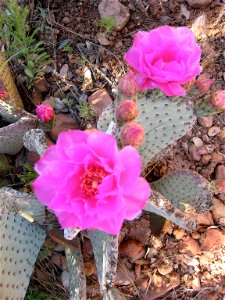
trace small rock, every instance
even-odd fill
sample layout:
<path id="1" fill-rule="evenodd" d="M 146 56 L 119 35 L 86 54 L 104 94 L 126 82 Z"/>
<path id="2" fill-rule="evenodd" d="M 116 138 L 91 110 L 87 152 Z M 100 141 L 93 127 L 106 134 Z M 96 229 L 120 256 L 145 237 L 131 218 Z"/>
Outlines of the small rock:
<path id="1" fill-rule="evenodd" d="M 105 35 L 106 34 L 100 33 L 98 33 L 97 36 L 97 38 L 100 44 L 104 46 L 107 46 L 111 44 L 111 43 L 107 38 Z"/>
<path id="2" fill-rule="evenodd" d="M 190 17 L 190 12 L 184 4 L 181 4 L 180 10 L 181 8 L 181 14 L 188 20 Z"/>
<path id="3" fill-rule="evenodd" d="M 67 75 L 69 68 L 68 64 L 64 64 L 61 68 L 59 72 L 60 78 L 62 79 L 66 77 L 67 77 Z"/>
<path id="4" fill-rule="evenodd" d="M 64 24 L 69 24 L 71 21 L 69 17 L 65 16 L 65 18 L 64 16 L 61 22 Z"/>
<path id="5" fill-rule="evenodd" d="M 191 8 L 198 8 L 203 7 L 208 5 L 213 1 L 211 0 L 187 0 L 188 3 Z"/>
<path id="6" fill-rule="evenodd" d="M 211 212 L 207 211 L 207 212 L 200 214 L 197 215 L 197 223 L 198 225 L 213 226 L 214 224 Z"/>
<path id="7" fill-rule="evenodd" d="M 198 148 L 203 146 L 203 141 L 198 137 L 193 137 L 192 140 L 196 147 L 198 147 Z"/>
<path id="8" fill-rule="evenodd" d="M 112 104 L 112 100 L 110 96 L 105 88 L 102 88 L 93 93 L 89 98 L 88 96 L 88 101 L 89 103 L 93 108 L 96 113 L 97 116 L 100 116 L 103 110 L 107 107 Z"/>
<path id="9" fill-rule="evenodd" d="M 89 68 L 85 67 L 83 73 L 83 77 L 82 90 L 84 91 L 89 90 L 93 88 L 93 83 L 91 70 Z"/>
<path id="10" fill-rule="evenodd" d="M 207 165 L 210 161 L 211 159 L 211 154 L 204 154 L 203 156 L 202 154 L 201 161 L 203 165 Z"/>
<path id="11" fill-rule="evenodd" d="M 34 85 L 36 89 L 37 89 L 42 93 L 46 93 L 50 90 L 49 89 L 46 79 L 43 77 L 40 78 L 36 81 L 35 81 Z"/>
<path id="12" fill-rule="evenodd" d="M 225 235 L 223 235 L 221 231 L 217 229 L 210 229 L 206 231 L 206 233 L 205 238 L 201 246 L 201 250 L 204 251 L 211 251 L 215 249 L 219 249 L 223 246 L 225 246 Z"/>
<path id="13" fill-rule="evenodd" d="M 139 264 L 135 264 L 135 270 L 136 280 L 140 279 L 141 275 L 141 265 Z"/>
<path id="14" fill-rule="evenodd" d="M 84 271 L 86 276 L 90 276 L 94 274 L 95 270 L 95 266 L 94 266 L 93 262 L 89 261 L 85 261 L 84 264 Z"/>
<path id="15" fill-rule="evenodd" d="M 194 239 L 189 236 L 188 236 L 184 238 L 183 237 L 182 243 L 181 241 L 179 249 L 181 253 L 184 253 L 190 256 L 194 256 L 200 253 L 200 248 L 198 244 Z"/>
<path id="16" fill-rule="evenodd" d="M 61 255 L 57 254 L 53 255 L 51 258 L 51 262 L 53 263 L 60 268 L 61 268 L 62 264 L 61 263 Z"/>
<path id="17" fill-rule="evenodd" d="M 61 275 L 62 285 L 63 283 L 64 288 L 68 289 L 70 285 L 69 282 L 69 273 L 67 271 L 63 271 Z"/>
<path id="18" fill-rule="evenodd" d="M 194 161 L 199 161 L 201 160 L 201 156 L 202 155 L 198 154 L 198 149 L 195 144 L 191 144 L 189 148 L 189 152 L 191 157 Z"/>
<path id="19" fill-rule="evenodd" d="M 128 269 L 123 265 L 119 265 L 117 269 L 117 271 L 115 281 L 115 285 L 121 286 L 133 284 L 135 280 L 135 276 L 134 272 Z"/>
<path id="20" fill-rule="evenodd" d="M 122 253 L 126 255 L 130 258 L 131 262 L 135 262 L 136 260 L 141 258 L 144 257 L 145 253 L 146 252 L 144 247 L 140 242 L 133 240 L 129 239 L 124 241 L 120 244 L 119 248 Z"/>
<path id="21" fill-rule="evenodd" d="M 115 44 L 114 49 L 114 50 L 119 51 L 117 50 L 121 50 L 123 46 L 123 42 L 121 41 L 119 41 Z"/>
<path id="22" fill-rule="evenodd" d="M 162 263 L 158 268 L 158 272 L 162 275 L 166 275 L 172 272 L 173 271 L 173 267 L 172 263 L 170 263 L 166 264 L 168 263 Z"/>
<path id="23" fill-rule="evenodd" d="M 32 103 L 35 105 L 39 105 L 42 101 L 42 95 L 41 93 L 37 88 L 33 87 L 32 92 Z"/>
<path id="24" fill-rule="evenodd" d="M 57 114 L 55 120 L 55 126 L 50 130 L 49 134 L 50 138 L 54 141 L 56 141 L 60 132 L 66 131 L 70 129 L 79 129 L 79 125 L 78 124 L 70 115 L 64 114 Z"/>
<path id="25" fill-rule="evenodd" d="M 206 128 L 210 128 L 212 126 L 213 122 L 213 117 L 211 116 L 207 116 L 209 117 L 198 117 L 198 122 L 202 127 Z"/>
<path id="26" fill-rule="evenodd" d="M 182 228 L 175 228 L 173 231 L 173 233 L 177 240 L 179 240 L 183 238 L 186 234 L 185 230 Z"/>
<path id="27" fill-rule="evenodd" d="M 203 254 L 202 253 L 199 257 L 200 264 L 203 265 L 208 265 L 210 261 L 210 259 L 207 255 Z"/>
<path id="28" fill-rule="evenodd" d="M 200 238 L 200 234 L 196 231 L 193 231 L 191 234 L 192 238 L 195 239 L 199 239 Z"/>
<path id="29" fill-rule="evenodd" d="M 223 155 L 220 153 L 214 152 L 211 154 L 211 158 L 212 162 L 215 166 L 223 160 Z"/>
<path id="30" fill-rule="evenodd" d="M 209 128 L 208 132 L 208 136 L 213 137 L 217 135 L 220 131 L 220 128 L 216 126 L 212 126 L 214 127 Z"/>
<path id="31" fill-rule="evenodd" d="M 221 139 L 225 139 L 225 128 L 221 129 L 223 130 L 220 130 L 219 134 L 218 132 L 218 137 Z"/>
<path id="32" fill-rule="evenodd" d="M 220 165 L 218 166 L 217 166 L 216 170 L 216 174 L 215 175 L 216 179 L 225 179 L 225 166 L 224 165 Z"/>
<path id="33" fill-rule="evenodd" d="M 196 18 L 195 19 L 192 24 L 191 29 L 197 39 L 200 39 L 207 36 L 207 31 L 208 33 L 207 26 L 207 18 L 206 14 L 202 14 Z"/>
<path id="34" fill-rule="evenodd" d="M 140 242 L 145 245 L 146 244 L 149 242 L 150 234 L 151 236 L 151 231 L 149 227 L 132 227 L 130 231 L 127 235 L 127 239 L 128 238 L 139 241 Z"/>
<path id="35" fill-rule="evenodd" d="M 112 28 L 116 31 L 119 31 L 124 28 L 128 21 L 129 21 L 130 15 L 128 8 L 123 5 L 117 0 L 103 0 L 99 3 L 98 8 L 98 10 L 101 18 L 113 18 L 115 21 L 115 26 Z"/>
<path id="36" fill-rule="evenodd" d="M 213 203 L 212 214 L 215 221 L 217 225 L 225 226 L 225 204 L 221 201 L 215 197 L 212 198 Z"/>
<path id="37" fill-rule="evenodd" d="M 35 151 L 27 151 L 26 158 L 27 156 L 27 162 L 31 164 L 33 166 L 34 166 L 36 162 L 40 159 L 40 155 Z M 46 137 L 46 142 L 47 146 L 50 146 L 55 144 L 50 140 L 50 139 Z"/>
<path id="38" fill-rule="evenodd" d="M 196 289 L 201 288 L 201 283 L 199 278 L 197 277 L 196 277 L 192 280 L 191 284 L 193 289 Z"/>

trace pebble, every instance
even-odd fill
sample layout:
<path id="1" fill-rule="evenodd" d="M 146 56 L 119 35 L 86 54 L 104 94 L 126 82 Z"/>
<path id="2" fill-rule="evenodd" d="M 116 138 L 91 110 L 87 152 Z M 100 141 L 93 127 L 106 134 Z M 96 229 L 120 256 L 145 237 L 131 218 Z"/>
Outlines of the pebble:
<path id="1" fill-rule="evenodd" d="M 225 128 L 221 129 L 219 133 L 218 132 L 218 137 L 221 139 L 225 139 Z"/>
<path id="2" fill-rule="evenodd" d="M 203 165 L 207 165 L 210 161 L 211 159 L 211 154 L 204 154 L 203 156 L 202 154 L 201 161 Z"/>
<path id="3" fill-rule="evenodd" d="M 190 236 L 186 236 L 181 242 L 179 246 L 179 249 L 181 253 L 184 253 L 190 256 L 194 256 L 200 253 L 201 252 L 200 247 L 196 241 L 192 238 Z"/>
<path id="4" fill-rule="evenodd" d="M 128 256 L 131 262 L 134 262 L 139 259 L 143 257 L 144 257 L 145 253 L 146 252 L 144 247 L 140 242 L 133 240 L 129 239 L 124 241 L 120 244 L 119 248 L 121 252 L 122 253 Z"/>
<path id="5" fill-rule="evenodd" d="M 192 140 L 196 147 L 198 147 L 198 148 L 203 146 L 203 141 L 198 137 L 193 137 Z"/>
<path id="6" fill-rule="evenodd" d="M 216 179 L 225 179 L 225 166 L 223 165 L 219 165 L 218 167 L 217 165 L 215 176 Z"/>
<path id="7" fill-rule="evenodd" d="M 200 234 L 196 231 L 193 231 L 191 234 L 192 238 L 195 239 L 199 239 L 200 238 Z"/>
<path id="8" fill-rule="evenodd" d="M 173 231 L 173 233 L 177 240 L 179 240 L 183 238 L 186 234 L 185 230 L 182 228 L 175 228 Z"/>
<path id="9" fill-rule="evenodd" d="M 201 160 L 201 156 L 202 155 L 198 154 L 198 149 L 195 144 L 191 144 L 189 147 L 189 151 L 191 158 L 195 161 L 199 161 Z"/>
<path id="10" fill-rule="evenodd" d="M 97 38 L 100 44 L 104 46 L 107 46 L 111 44 L 111 43 L 107 38 L 105 35 L 106 34 L 100 33 L 98 33 L 97 36 Z"/>
<path id="11" fill-rule="evenodd" d="M 62 285 L 63 283 L 64 288 L 68 289 L 70 285 L 69 280 L 69 273 L 67 271 L 63 271 L 61 275 Z"/>
<path id="12" fill-rule="evenodd" d="M 209 211 L 206 212 L 201 214 L 198 214 L 197 216 L 197 220 L 196 220 L 198 225 L 213 226 L 214 224 L 214 223 L 211 212 Z"/>
<path id="13" fill-rule="evenodd" d="M 221 201 L 215 197 L 212 198 L 213 203 L 212 214 L 215 221 L 217 225 L 225 226 L 225 204 Z"/>
<path id="14" fill-rule="evenodd" d="M 64 16 L 61 22 L 64 24 L 69 24 L 71 21 L 69 17 L 65 16 L 65 18 Z"/>
<path id="15" fill-rule="evenodd" d="M 93 83 L 91 70 L 87 67 L 85 65 L 85 67 L 83 71 L 83 76 L 82 91 L 84 91 L 89 90 L 93 88 Z"/>
<path id="16" fill-rule="evenodd" d="M 62 78 L 62 79 L 66 77 L 67 77 L 67 75 L 69 68 L 68 64 L 64 64 L 61 68 L 59 72 L 60 78 Z"/>
<path id="17" fill-rule="evenodd" d="M 211 4 L 212 0 L 187 0 L 188 3 L 191 8 L 198 8 L 206 6 L 210 4 Z"/>
<path id="18" fill-rule="evenodd" d="M 127 238 L 139 241 L 140 242 L 145 245 L 146 244 L 148 244 L 151 233 L 151 232 L 150 228 L 146 226 L 147 227 L 132 227 L 130 231 L 127 235 Z"/>
<path id="19" fill-rule="evenodd" d="M 197 277 L 196 277 L 192 280 L 191 284 L 193 289 L 196 289 L 201 288 L 201 283 L 199 278 Z"/>
<path id="20" fill-rule="evenodd" d="M 47 93 L 49 91 L 49 87 L 45 78 L 43 77 L 40 78 L 36 81 L 35 81 L 34 85 L 37 90 L 42 93 Z"/>
<path id="21" fill-rule="evenodd" d="M 98 8 L 98 10 L 101 18 L 113 18 L 115 21 L 115 26 L 112 28 L 116 31 L 119 31 L 123 29 L 129 20 L 130 16 L 130 14 L 129 9 L 122 4 L 117 0 L 103 0 L 99 3 Z"/>
<path id="22" fill-rule="evenodd" d="M 85 261 L 84 264 L 84 271 L 86 276 L 90 276 L 94 274 L 95 270 L 95 267 L 92 261 Z"/>
<path id="23" fill-rule="evenodd" d="M 216 126 L 211 127 L 208 131 L 208 136 L 213 137 L 217 135 L 220 131 L 220 128 Z"/>
<path id="24" fill-rule="evenodd" d="M 50 130 L 49 135 L 52 140 L 56 142 L 57 139 L 60 132 L 67 131 L 70 129 L 79 129 L 80 127 L 78 123 L 69 115 L 65 114 L 57 114 L 55 119 L 55 123 L 54 127 Z"/>
<path id="25" fill-rule="evenodd" d="M 198 117 L 198 122 L 201 126 L 205 128 L 209 128 L 212 127 L 213 121 L 213 117 L 211 116 L 207 116 L 209 117 Z"/>
<path id="26" fill-rule="evenodd" d="M 223 235 L 221 231 L 217 229 L 208 229 L 205 234 L 205 238 L 201 246 L 201 250 L 206 251 L 211 251 L 215 249 L 219 249 L 223 246 L 225 246 L 225 235 Z"/>
<path id="27" fill-rule="evenodd" d="M 112 104 L 112 100 L 110 96 L 105 88 L 102 88 L 93 93 L 92 95 L 88 97 L 88 101 L 89 103 L 93 108 L 96 113 L 97 116 L 100 116 L 103 110 L 107 107 Z"/>
<path id="28" fill-rule="evenodd" d="M 162 275 L 166 275 L 172 272 L 173 271 L 173 267 L 172 263 L 168 262 L 170 263 L 162 263 L 158 268 L 158 272 Z"/>

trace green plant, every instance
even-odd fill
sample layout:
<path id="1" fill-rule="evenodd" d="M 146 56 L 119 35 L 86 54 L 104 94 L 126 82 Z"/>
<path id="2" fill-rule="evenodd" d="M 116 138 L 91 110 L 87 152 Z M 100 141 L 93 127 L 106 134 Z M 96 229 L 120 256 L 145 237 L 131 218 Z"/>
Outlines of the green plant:
<path id="1" fill-rule="evenodd" d="M 22 182 L 26 184 L 30 184 L 32 181 L 38 177 L 38 175 L 35 171 L 32 165 L 28 163 L 24 163 L 23 166 L 25 169 L 25 171 L 26 173 L 18 175 L 18 176 Z"/>
<path id="2" fill-rule="evenodd" d="M 113 18 L 112 17 L 108 18 L 103 18 L 103 17 L 99 19 L 97 25 L 98 23 L 98 26 L 102 28 L 105 34 L 107 34 L 111 32 L 116 23 L 116 20 Z"/>
<path id="3" fill-rule="evenodd" d="M 92 120 L 95 115 L 93 108 L 87 103 L 89 102 L 82 102 L 79 107 L 79 117 L 85 120 L 85 121 Z"/>
<path id="4" fill-rule="evenodd" d="M 49 295 L 39 290 L 37 286 L 30 286 L 28 289 L 25 297 L 24 300 L 52 300 Z"/>
<path id="5" fill-rule="evenodd" d="M 25 73 L 27 77 L 27 82 L 28 88 L 32 87 L 33 82 L 44 74 L 44 67 L 52 62 L 49 56 L 44 49 L 44 41 L 36 41 L 36 36 L 40 28 L 33 29 L 32 33 L 29 26 L 27 23 L 27 18 L 29 14 L 29 10 L 27 6 L 24 7 L 18 4 L 16 0 L 6 0 L 4 3 L 5 7 L 5 11 L 2 7 L 0 10 L 0 37 L 5 47 L 7 57 L 11 60 L 11 59 L 16 58 L 18 59 L 18 63 L 22 65 Z"/>

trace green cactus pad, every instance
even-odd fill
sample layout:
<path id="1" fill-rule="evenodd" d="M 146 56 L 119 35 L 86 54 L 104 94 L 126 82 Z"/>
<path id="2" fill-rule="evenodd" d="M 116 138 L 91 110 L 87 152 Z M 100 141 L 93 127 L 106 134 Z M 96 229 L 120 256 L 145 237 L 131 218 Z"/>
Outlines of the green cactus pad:
<path id="1" fill-rule="evenodd" d="M 37 118 L 33 115 L 29 113 L 22 109 L 18 108 L 16 108 L 10 105 L 4 101 L 2 100 L 0 100 L 0 116 L 6 121 L 10 123 L 13 123 L 17 121 L 21 118 L 23 117 L 27 117 L 32 119 L 36 119 Z"/>
<path id="2" fill-rule="evenodd" d="M 9 299 L 13 300 L 24 299 L 36 259 L 42 245 L 45 239 L 45 232 L 39 227 L 29 222 L 19 215 L 13 212 L 9 212 L 6 210 L 0 210 L 0 240 L 1 244 L 0 251 L 0 272 L 1 300 L 5 300 Z"/>
<path id="3" fill-rule="evenodd" d="M 178 209 L 168 200 L 162 195 L 158 192 L 152 190 L 152 194 L 148 201 L 147 205 L 144 207 L 144 211 L 145 210 L 163 217 L 171 221 L 186 230 L 191 231 L 195 229 L 196 228 L 196 224 L 194 219 L 188 214 L 183 212 Z"/>
<path id="4" fill-rule="evenodd" d="M 67 261 L 69 271 L 70 285 L 70 300 L 74 300 L 81 299 L 85 300 L 86 298 L 86 279 L 84 271 L 84 267 L 82 255 L 81 251 L 80 242 L 78 238 L 75 238 L 76 245 L 73 245 L 77 247 L 77 249 L 65 248 L 66 253 Z"/>
<path id="5" fill-rule="evenodd" d="M 3 153 L 13 155 L 17 154 L 22 148 L 23 146 L 23 137 L 26 132 L 32 128 L 36 127 L 36 120 L 31 118 L 23 117 L 17 122 L 7 126 L 0 128 L 0 153 Z"/>
<path id="6" fill-rule="evenodd" d="M 144 166 L 162 150 L 187 133 L 192 127 L 196 120 L 191 104 L 176 101 L 179 98 L 168 98 L 160 92 L 156 90 L 150 92 L 145 96 L 137 100 L 139 112 L 138 116 L 135 120 L 143 125 L 145 129 L 145 138 L 144 143 L 140 146 L 138 150 L 142 157 L 143 163 Z M 114 119 L 115 111 L 114 107 L 110 106 L 104 110 L 99 119 L 97 126 L 99 130 L 106 131 L 111 120 Z"/>
<path id="7" fill-rule="evenodd" d="M 98 278 L 102 294 L 107 294 L 107 290 L 112 287 L 115 278 L 117 266 L 118 254 L 118 236 L 110 235 L 104 232 L 96 230 L 89 230 L 88 235 L 90 238 L 92 243 L 96 264 L 98 274 Z"/>
<path id="8" fill-rule="evenodd" d="M 210 209 L 212 205 L 212 197 L 211 193 L 209 189 L 209 182 L 197 173 L 190 171 L 177 171 L 171 173 L 167 175 L 155 182 L 151 183 L 151 187 L 155 190 L 161 194 L 166 198 L 171 201 L 174 206 L 184 211 L 186 210 L 190 210 L 195 213 L 201 213 L 206 211 Z"/>
<path id="9" fill-rule="evenodd" d="M 5 208 L 11 211 L 12 210 L 17 212 L 30 220 L 32 218 L 36 222 L 40 224 L 43 224 L 45 220 L 45 206 L 39 202 L 37 198 L 34 195 L 22 192 L 20 192 L 11 188 L 5 187 L 4 187 L 0 189 L 0 204 L 1 208 Z"/>

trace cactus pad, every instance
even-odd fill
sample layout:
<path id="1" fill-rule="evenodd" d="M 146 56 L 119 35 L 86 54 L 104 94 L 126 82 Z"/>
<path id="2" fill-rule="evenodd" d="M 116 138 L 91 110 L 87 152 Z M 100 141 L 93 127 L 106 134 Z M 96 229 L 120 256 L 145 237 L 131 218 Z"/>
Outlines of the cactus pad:
<path id="1" fill-rule="evenodd" d="M 86 279 L 84 271 L 84 267 L 82 255 L 81 251 L 80 242 L 78 238 L 74 240 L 77 244 L 73 245 L 77 247 L 77 249 L 66 248 L 66 254 L 68 267 L 69 271 L 70 285 L 70 300 L 74 300 L 79 299 L 85 300 L 86 298 Z"/>
<path id="2" fill-rule="evenodd" d="M 39 202 L 37 198 L 34 195 L 22 192 L 20 192 L 11 188 L 5 187 L 4 187 L 0 189 L 0 205 L 2 209 L 6 209 L 15 211 L 22 215 L 29 220 L 32 219 L 36 222 L 40 224 L 43 224 L 45 219 L 45 206 Z"/>
<path id="3" fill-rule="evenodd" d="M 147 204 L 144 208 L 144 210 L 145 210 L 163 217 L 171 221 L 186 230 L 191 231 L 195 229 L 196 225 L 195 220 L 189 215 L 183 212 L 178 209 L 168 200 L 162 195 L 158 192 L 152 191 L 152 194 Z"/>
<path id="4" fill-rule="evenodd" d="M 24 299 L 33 269 L 36 259 L 45 238 L 45 232 L 37 226 L 27 221 L 27 220 L 13 212 L 9 212 L 6 210 L 0 210 L 0 239 L 1 243 L 0 252 L 0 271 L 1 275 L 0 279 L 1 293 L 1 299 L 3 300 L 12 299 L 10 300 Z"/>
<path id="5" fill-rule="evenodd" d="M 138 149 L 138 150 L 142 157 L 143 163 L 145 165 L 157 154 L 162 150 L 187 133 L 192 127 L 196 120 L 191 104 L 189 104 L 182 102 L 178 102 L 177 99 L 169 98 L 162 94 L 160 91 L 155 90 L 150 92 L 145 96 L 137 100 L 139 112 L 138 116 L 135 120 L 143 125 L 145 129 L 145 139 L 143 144 Z M 111 106 L 104 110 L 98 121 L 97 126 L 99 130 L 106 131 L 111 119 L 114 119 L 115 109 Z"/>
<path id="6" fill-rule="evenodd" d="M 112 287 L 115 278 L 117 266 L 118 254 L 118 236 L 110 235 L 104 232 L 97 230 L 88 230 L 88 234 L 91 240 L 93 248 L 96 264 L 98 274 L 98 278 L 102 294 L 107 295 L 108 288 Z"/>
<path id="7" fill-rule="evenodd" d="M 27 118 L 28 117 L 23 117 L 17 122 L 7 126 L 0 128 L 0 153 L 4 153 L 12 155 L 18 154 L 17 153 L 22 149 L 23 145 L 23 137 L 26 132 L 37 125 L 35 119 Z"/>
<path id="8" fill-rule="evenodd" d="M 155 190 L 161 194 L 166 198 L 171 201 L 172 204 L 179 209 L 184 210 L 190 210 L 196 213 L 201 213 L 210 209 L 212 205 L 212 197 L 211 193 L 209 189 L 209 182 L 197 173 L 190 171 L 177 171 L 171 173 L 152 183 L 151 182 L 151 187 Z"/>

